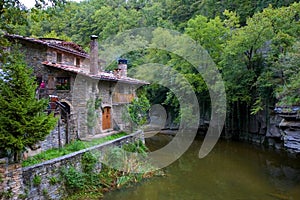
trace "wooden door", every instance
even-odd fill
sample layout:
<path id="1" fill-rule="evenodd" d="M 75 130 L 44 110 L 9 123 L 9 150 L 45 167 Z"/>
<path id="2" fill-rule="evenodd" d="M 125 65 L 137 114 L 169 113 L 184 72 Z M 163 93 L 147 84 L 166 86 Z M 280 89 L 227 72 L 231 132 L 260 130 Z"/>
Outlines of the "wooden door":
<path id="1" fill-rule="evenodd" d="M 111 109 L 110 107 L 106 107 L 103 109 L 102 116 L 102 128 L 103 130 L 108 129 L 112 128 L 111 127 Z"/>

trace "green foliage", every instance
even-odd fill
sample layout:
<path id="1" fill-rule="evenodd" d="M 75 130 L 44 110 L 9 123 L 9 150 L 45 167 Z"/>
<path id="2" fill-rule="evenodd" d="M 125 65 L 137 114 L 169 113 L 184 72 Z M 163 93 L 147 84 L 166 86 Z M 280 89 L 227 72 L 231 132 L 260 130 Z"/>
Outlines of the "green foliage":
<path id="1" fill-rule="evenodd" d="M 108 136 L 90 141 L 84 141 L 86 142 L 80 141 L 74 141 L 64 147 L 60 149 L 50 149 L 27 159 L 22 162 L 22 166 L 24 167 L 29 166 L 40 163 L 44 161 L 59 157 L 65 155 L 93 146 L 103 143 L 107 141 L 109 141 L 128 135 L 124 132 L 120 132 L 120 133 L 109 136 Z"/>
<path id="2" fill-rule="evenodd" d="M 20 199 L 24 199 L 24 200 L 28 198 L 28 194 L 26 192 L 25 194 L 21 194 L 17 197 Z"/>
<path id="3" fill-rule="evenodd" d="M 1 191 L 0 194 L 0 198 L 7 199 L 9 199 L 13 197 L 13 191 L 12 193 L 11 189 L 10 189 L 6 191 Z"/>
<path id="4" fill-rule="evenodd" d="M 128 152 L 134 152 L 139 153 L 145 156 L 146 156 L 148 151 L 149 151 L 145 144 L 140 140 L 136 141 L 132 143 L 129 143 L 122 146 L 123 149 Z"/>
<path id="5" fill-rule="evenodd" d="M 213 19 L 208 19 L 207 17 L 200 15 L 199 15 L 194 18 L 189 20 L 187 24 L 187 29 L 186 27 L 185 32 L 195 40 L 200 43 L 201 46 L 206 50 L 207 50 L 211 57 L 217 62 L 220 60 L 220 56 L 222 53 L 223 49 L 223 45 L 226 40 L 225 36 L 229 33 L 229 28 L 225 27 L 225 22 L 220 19 L 220 17 L 217 17 Z"/>
<path id="6" fill-rule="evenodd" d="M 257 1 L 249 0 L 238 0 L 230 1 L 210 0 L 206 0 L 203 4 L 199 11 L 199 13 L 207 16 L 211 18 L 213 18 L 221 13 L 225 10 L 230 10 L 235 11 L 240 18 L 241 24 L 245 25 L 248 18 L 254 15 L 255 13 L 260 12 L 271 4 L 275 8 L 281 7 L 283 6 L 287 6 L 293 3 L 294 2 L 299 2 L 296 0 L 274 1 L 275 0 L 255 0 Z"/>
<path id="7" fill-rule="evenodd" d="M 81 164 L 81 171 L 75 169 L 74 167 L 64 168 L 61 170 L 63 179 L 64 179 L 66 188 L 71 195 L 74 192 L 76 192 L 84 190 L 94 190 L 98 187 L 100 186 L 99 178 L 98 178 L 97 174 L 94 173 L 94 169 L 97 162 L 95 155 L 89 152 L 87 152 L 83 154 Z"/>
<path id="8" fill-rule="evenodd" d="M 227 88 L 227 95 L 230 101 L 243 101 L 249 104 L 253 104 L 258 97 L 272 102 L 272 92 L 277 86 L 279 82 L 277 81 L 276 76 L 281 69 L 277 69 L 278 51 L 280 49 L 284 51 L 284 52 L 290 48 L 297 36 L 294 34 L 299 32 L 299 26 L 295 20 L 295 13 L 300 11 L 299 8 L 299 4 L 294 4 L 289 7 L 285 7 L 278 9 L 276 9 L 269 7 L 260 13 L 256 13 L 253 17 L 247 20 L 247 25 L 241 28 L 234 30 L 231 37 L 227 42 L 221 63 L 224 77 Z M 266 50 L 271 48 L 271 50 Z"/>
<path id="9" fill-rule="evenodd" d="M 93 134 L 94 128 L 96 125 L 98 116 L 97 112 L 97 108 L 98 109 L 101 107 L 102 99 L 98 98 L 94 99 L 90 99 L 88 100 L 86 105 L 87 107 L 87 126 L 89 131 Z"/>
<path id="10" fill-rule="evenodd" d="M 102 99 L 100 98 L 96 98 L 95 101 L 95 109 L 99 109 L 100 108 L 102 103 Z"/>
<path id="11" fill-rule="evenodd" d="M 134 124 L 135 127 L 139 127 L 143 125 L 147 122 L 147 112 L 149 111 L 150 107 L 150 103 L 146 96 L 147 95 L 142 94 L 137 98 L 134 99 L 127 107 L 130 118 Z"/>
<path id="12" fill-rule="evenodd" d="M 90 153 L 91 152 L 86 152 L 82 157 L 82 162 L 81 160 L 82 167 L 82 171 L 85 173 L 90 174 L 92 173 L 95 166 L 97 162 L 97 159 L 94 154 Z"/>
<path id="13" fill-rule="evenodd" d="M 43 196 L 47 198 L 49 194 L 48 190 L 47 190 L 45 187 L 42 191 Z"/>
<path id="14" fill-rule="evenodd" d="M 254 115 L 263 110 L 264 110 L 262 102 L 262 99 L 260 98 L 258 98 L 255 102 L 251 110 L 251 114 Z"/>
<path id="15" fill-rule="evenodd" d="M 73 167 L 68 167 L 70 168 L 64 168 L 61 170 L 62 176 L 63 177 L 65 181 L 65 185 L 69 193 L 75 192 L 79 190 L 83 190 L 85 186 L 85 179 L 84 174 L 80 172 Z"/>
<path id="16" fill-rule="evenodd" d="M 62 199 L 65 200 L 87 200 L 85 199 L 92 200 L 98 200 L 103 198 L 103 195 L 100 188 L 98 192 L 98 190 L 92 191 L 84 191 L 78 192 L 71 194 L 68 196 Z"/>
<path id="17" fill-rule="evenodd" d="M 97 115 L 95 107 L 95 103 L 93 99 L 89 99 L 87 102 L 87 125 L 89 129 L 93 129 L 95 127 L 97 120 Z"/>
<path id="18" fill-rule="evenodd" d="M 1 67 L 3 71 L 0 80 L 0 126 L 1 131 L 0 134 L 0 147 L 1 151 L 6 152 L 10 156 L 14 156 L 15 162 L 20 159 L 21 152 L 25 150 L 25 148 L 35 144 L 39 141 L 43 140 L 56 125 L 57 119 L 52 115 L 48 115 L 45 112 L 48 102 L 44 99 L 39 100 L 35 98 L 36 83 L 33 77 L 31 77 L 32 72 L 21 59 L 23 58 L 19 55 L 11 51 L 11 55 L 4 62 Z"/>
<path id="19" fill-rule="evenodd" d="M 286 106 L 299 105 L 300 103 L 300 90 L 299 92 L 300 84 L 300 78 L 299 80 L 300 74 L 299 69 L 300 65 L 300 61 L 299 57 L 300 53 L 300 44 L 298 41 L 293 47 L 293 48 L 286 53 L 282 54 L 281 58 L 278 63 L 279 69 L 281 71 L 282 77 L 280 78 L 281 84 L 278 84 L 276 88 L 275 89 L 275 93 L 278 100 L 279 98 L 279 105 Z"/>
<path id="20" fill-rule="evenodd" d="M 106 163 L 109 166 L 113 166 L 113 168 L 120 169 L 126 161 L 126 156 L 122 149 L 118 147 L 112 147 L 114 148 L 109 148 L 109 150 L 105 153 Z"/>
<path id="21" fill-rule="evenodd" d="M 37 175 L 34 175 L 33 179 L 32 182 L 33 180 L 33 185 L 36 187 L 40 185 L 41 183 L 41 176 Z"/>
<path id="22" fill-rule="evenodd" d="M 72 167 L 62 169 L 62 177 L 65 182 L 66 188 L 70 195 L 65 199 L 98 199 L 103 196 L 103 191 L 108 191 L 112 189 L 127 186 L 142 180 L 143 178 L 152 176 L 154 173 L 131 173 L 124 171 L 119 171 L 115 169 L 111 168 L 106 165 L 102 164 L 101 168 L 101 172 L 98 174 L 94 173 L 94 165 L 97 161 L 94 155 L 90 153 L 85 153 L 82 158 L 82 172 Z M 131 152 L 142 152 L 146 153 L 147 149 L 141 140 L 136 142 L 127 144 L 122 147 L 118 147 L 110 148 L 108 152 L 105 153 L 108 159 L 109 159 L 113 162 L 119 161 L 124 159 L 124 154 L 122 153 L 122 149 L 125 149 Z M 112 163 L 108 163 L 107 162 L 108 166 L 113 166 Z M 131 160 L 130 163 L 135 161 Z M 138 165 L 142 163 L 136 163 Z"/>
<path id="23" fill-rule="evenodd" d="M 109 159 L 114 163 L 110 163 L 104 162 L 109 165 L 101 164 L 101 172 L 97 174 L 94 171 L 93 163 L 97 161 L 93 154 L 87 153 L 83 155 L 82 160 L 82 171 L 78 170 L 73 167 L 63 168 L 61 172 L 66 188 L 69 193 L 68 197 L 64 198 L 67 200 L 76 199 L 98 199 L 103 197 L 103 193 L 116 188 L 128 187 L 137 182 L 154 175 L 154 172 L 140 173 L 131 173 L 127 171 L 119 171 L 115 169 L 107 166 L 112 166 L 117 161 L 123 160 L 132 163 L 137 162 L 131 157 L 125 158 L 124 153 L 123 155 L 122 150 L 133 152 L 145 152 L 145 160 L 147 155 L 146 154 L 147 148 L 141 140 L 132 143 L 126 144 L 121 147 L 115 147 L 109 148 L 105 155 Z M 145 165 L 144 161 L 143 163 L 135 163 L 137 168 L 140 164 Z M 149 170 L 151 167 L 149 164 Z M 88 166 L 84 165 L 88 164 Z"/>
<path id="24" fill-rule="evenodd" d="M 27 34 L 27 30 L 28 30 L 27 26 L 29 25 L 27 18 L 28 14 L 28 11 L 21 2 L 22 1 L 16 0 L 6 0 L 0 2 L 0 53 L 2 56 L 0 57 L 0 61 L 7 56 L 4 50 L 3 52 L 3 48 L 9 46 L 9 45 L 7 41 L 3 36 L 5 32 L 12 33 L 19 33 L 24 35 Z M 63 0 L 51 0 L 47 1 L 47 3 L 43 0 L 35 0 L 36 4 L 35 5 L 35 9 L 32 10 L 34 10 L 42 8 L 46 6 L 47 5 L 52 5 L 53 7 L 57 7 L 62 5 L 67 1 Z"/>
<path id="25" fill-rule="evenodd" d="M 49 180 L 50 185 L 54 185 L 58 183 L 59 181 L 57 177 L 50 177 Z"/>
<path id="26" fill-rule="evenodd" d="M 73 152 L 81 150 L 85 148 L 86 148 L 86 144 L 83 142 L 79 140 L 77 140 L 73 141 L 69 146 L 68 144 L 65 148 L 65 150 L 69 152 Z"/>
<path id="27" fill-rule="evenodd" d="M 274 105 L 277 98 L 280 105 L 290 105 L 299 104 L 299 90 L 298 71 L 296 43 L 299 43 L 300 28 L 299 23 L 299 2 L 295 0 L 276 1 L 272 0 L 260 0 L 256 1 L 246 0 L 223 1 L 217 0 L 207 0 L 203 1 L 189 0 L 181 1 L 159 0 L 119 1 L 97 0 L 81 1 L 80 3 L 70 2 L 60 7 L 40 9 L 34 9 L 28 12 L 21 9 L 19 2 L 10 0 L 3 3 L 1 15 L 1 30 L 40 37 L 51 37 L 62 38 L 76 42 L 84 46 L 88 50 L 89 39 L 88 35 L 95 34 L 102 40 L 129 29 L 143 27 L 163 27 L 180 31 L 190 36 L 207 50 L 221 72 L 226 85 L 228 103 L 230 112 L 235 109 L 233 105 L 239 108 L 256 113 L 269 104 Z M 136 66 L 146 63 L 159 63 L 181 72 L 192 86 L 205 113 L 210 112 L 209 97 L 206 85 L 201 76 L 194 71 L 192 66 L 174 53 L 166 52 L 157 49 L 153 49 L 141 38 L 134 43 L 126 37 L 127 44 L 123 47 L 129 49 L 135 45 L 141 47 L 142 51 L 129 52 L 123 57 L 128 57 L 131 61 L 129 68 L 134 71 Z M 178 120 L 187 113 L 180 112 L 179 99 L 169 89 L 158 84 L 146 85 L 147 97 L 151 103 L 162 103 L 171 115 Z M 157 29 L 152 42 L 159 45 L 164 46 L 164 38 L 172 39 L 162 29 Z M 166 76 L 161 78 L 162 81 L 169 80 L 181 87 L 180 80 L 170 76 L 172 74 L 166 71 Z M 129 118 L 133 118 L 135 124 L 144 123 L 143 117 L 133 114 Z M 93 127 L 94 123 L 94 113 L 91 106 L 88 126 Z M 175 39 L 171 42 L 179 47 L 185 44 Z M 152 68 L 142 70 L 145 77 Z M 7 46 L 7 42 L 1 39 L 0 46 Z M 189 52 L 185 52 L 181 55 L 188 55 Z M 154 78 L 159 74 L 151 74 Z M 101 45 L 101 49 L 107 49 Z"/>
<path id="28" fill-rule="evenodd" d="M 53 38 L 60 39 L 66 41 L 71 41 L 71 40 L 68 36 L 64 35 L 62 35 L 58 36 L 56 32 L 53 30 L 51 32 L 44 35 L 43 34 L 43 38 Z"/>

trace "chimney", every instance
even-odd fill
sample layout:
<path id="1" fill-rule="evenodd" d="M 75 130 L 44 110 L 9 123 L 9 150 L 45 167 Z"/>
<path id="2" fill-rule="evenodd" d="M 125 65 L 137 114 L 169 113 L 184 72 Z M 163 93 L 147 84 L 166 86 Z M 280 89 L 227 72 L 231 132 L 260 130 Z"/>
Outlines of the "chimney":
<path id="1" fill-rule="evenodd" d="M 120 73 L 121 77 L 127 77 L 127 60 L 125 59 L 120 59 L 122 58 L 118 59 L 118 70 L 120 70 Z"/>
<path id="2" fill-rule="evenodd" d="M 97 43 L 98 36 L 94 35 L 91 35 L 90 38 L 91 39 L 90 46 L 90 74 L 94 75 L 98 74 L 98 41 Z"/>

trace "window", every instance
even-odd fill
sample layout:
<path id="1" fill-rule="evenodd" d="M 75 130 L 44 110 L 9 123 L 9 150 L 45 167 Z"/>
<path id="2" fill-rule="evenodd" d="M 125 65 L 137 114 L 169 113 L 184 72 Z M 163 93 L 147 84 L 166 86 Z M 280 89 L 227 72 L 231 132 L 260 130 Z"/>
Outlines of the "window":
<path id="1" fill-rule="evenodd" d="M 80 67 L 80 58 L 76 58 L 75 61 L 75 65 L 78 67 Z"/>
<path id="2" fill-rule="evenodd" d="M 59 63 L 63 62 L 62 61 L 62 54 L 57 52 L 56 57 L 57 55 L 56 60 L 56 62 Z"/>
<path id="3" fill-rule="evenodd" d="M 56 80 L 56 89 L 59 90 L 70 90 L 70 78 L 68 77 L 57 77 Z"/>

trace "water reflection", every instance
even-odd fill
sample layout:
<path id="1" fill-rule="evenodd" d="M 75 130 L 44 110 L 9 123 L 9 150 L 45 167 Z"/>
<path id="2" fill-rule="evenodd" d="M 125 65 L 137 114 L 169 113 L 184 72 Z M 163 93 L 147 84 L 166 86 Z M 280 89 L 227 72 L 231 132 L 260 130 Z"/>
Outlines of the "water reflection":
<path id="1" fill-rule="evenodd" d="M 167 177 L 159 177 L 148 180 L 129 188 L 114 191 L 105 195 L 105 200 L 114 199 L 147 200 L 202 200 L 220 200 L 253 200 L 299 199 L 300 193 L 300 159 L 293 158 L 282 152 L 277 152 L 252 145 L 243 143 L 228 141 L 219 141 L 212 152 L 208 156 L 203 159 L 198 159 L 198 154 L 202 141 L 200 140 L 195 140 L 190 148 L 181 158 L 165 169 L 167 173 Z M 161 135 L 148 139 L 147 144 L 151 150 L 155 150 L 166 144 L 171 139 L 170 136 Z"/>

